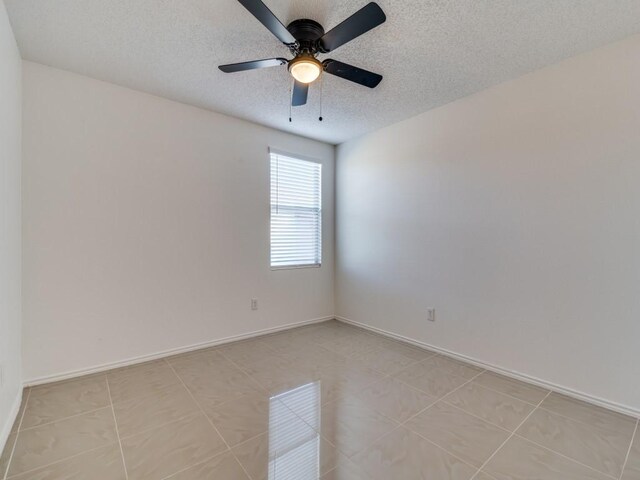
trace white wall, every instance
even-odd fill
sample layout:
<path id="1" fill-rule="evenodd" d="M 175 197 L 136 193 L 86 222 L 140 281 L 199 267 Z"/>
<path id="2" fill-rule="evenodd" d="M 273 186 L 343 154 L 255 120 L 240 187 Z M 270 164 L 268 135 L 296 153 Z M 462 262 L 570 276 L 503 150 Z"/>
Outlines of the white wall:
<path id="1" fill-rule="evenodd" d="M 640 411 L 640 35 L 511 81 L 339 146 L 337 156 L 336 306 L 338 315 L 634 409 Z M 426 322 L 426 309 L 437 308 L 437 322 Z"/>
<path id="2" fill-rule="evenodd" d="M 22 388 L 21 381 L 20 331 L 21 315 L 21 218 L 20 196 L 21 142 L 21 60 L 6 13 L 4 2 L 0 0 L 0 370 L 0 452 L 3 447 L 10 431 L 20 402 Z"/>
<path id="3" fill-rule="evenodd" d="M 24 167 L 23 174 L 24 244 L 24 379 L 32 380 L 278 326 L 333 315 L 333 209 L 334 147 L 232 118 L 26 61 L 24 65 Z M 323 161 L 323 266 L 319 268 L 271 271 L 269 267 L 269 146 Z M 259 311 L 250 311 L 250 298 L 259 298 Z"/>

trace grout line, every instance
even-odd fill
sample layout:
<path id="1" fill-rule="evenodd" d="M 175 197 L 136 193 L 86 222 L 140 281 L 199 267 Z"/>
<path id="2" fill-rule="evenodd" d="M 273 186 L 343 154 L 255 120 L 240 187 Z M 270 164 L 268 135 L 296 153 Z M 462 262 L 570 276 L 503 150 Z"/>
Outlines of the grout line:
<path id="1" fill-rule="evenodd" d="M 200 414 L 200 412 L 196 410 L 190 413 L 168 421 L 156 425 L 144 427 L 131 433 L 125 435 L 121 435 L 121 440 L 126 440 L 136 435 L 159 429 L 175 423 L 191 420 Z"/>
<path id="2" fill-rule="evenodd" d="M 565 459 L 573 463 L 575 463 L 581 466 L 599 474 L 614 480 L 618 480 L 616 476 L 600 471 L 595 468 L 585 464 L 575 459 L 564 454 L 554 450 L 544 445 L 523 436 L 515 432 L 513 435 L 527 442 L 539 447 Z"/>
<path id="3" fill-rule="evenodd" d="M 506 444 L 515 434 L 515 430 L 516 431 L 526 422 L 542 403 L 551 393 L 550 390 L 545 397 L 539 402 L 537 407 L 532 410 L 519 424 L 503 443 L 496 449 L 493 453 L 480 467 L 470 480 L 474 480 L 477 477 L 478 473 L 482 471 L 490 461 Z"/>
<path id="4" fill-rule="evenodd" d="M 464 409 L 453 404 L 443 399 L 438 401 L 443 403 L 463 413 L 473 417 L 499 429 L 510 434 L 515 432 L 502 426 L 485 419 L 473 413 L 469 412 Z"/>
<path id="5" fill-rule="evenodd" d="M 218 457 L 232 452 L 228 451 L 224 451 L 216 454 L 194 464 L 186 467 L 158 480 L 168 480 L 190 469 L 204 464 Z"/>
<path id="6" fill-rule="evenodd" d="M 518 398 L 485 385 L 476 382 L 475 385 L 483 389 L 491 391 L 498 394 L 503 395 L 515 400 L 545 411 L 553 415 L 561 417 L 570 421 L 579 423 L 587 426 L 591 428 L 609 430 L 611 428 L 598 426 L 557 412 L 546 407 L 541 404 L 538 406 L 534 403 Z M 585 403 L 588 408 L 598 408 L 604 410 L 605 412 L 629 418 L 638 422 L 639 420 L 631 416 L 593 404 L 569 397 L 568 398 L 572 401 Z M 557 392 L 550 390 L 543 389 L 550 395 Z M 528 386 L 530 385 L 524 382 L 520 382 Z M 486 371 L 486 372 L 493 373 L 493 372 Z M 541 389 L 543 387 L 536 387 Z"/>
<path id="7" fill-rule="evenodd" d="M 84 415 L 92 413 L 105 409 L 110 408 L 110 403 L 101 407 L 89 410 L 76 414 L 65 417 L 61 417 L 56 419 L 49 422 L 44 423 L 25 428 L 20 431 L 24 432 L 36 429 L 40 427 L 51 425 L 58 422 L 67 420 L 75 418 Z"/>
<path id="8" fill-rule="evenodd" d="M 481 371 L 473 377 L 469 379 L 459 386 L 448 392 L 438 397 L 432 395 L 427 392 L 404 381 L 400 379 L 396 379 L 405 384 L 409 386 L 426 394 L 435 400 L 432 404 L 413 415 L 403 422 L 402 421 L 402 425 L 404 425 L 411 420 L 424 412 L 443 399 L 447 396 L 453 393 L 462 388 L 471 382 L 485 371 Z M 443 371 L 440 367 L 432 367 L 436 369 Z M 452 374 L 450 375 L 457 376 Z"/>
<path id="9" fill-rule="evenodd" d="M 16 437 L 13 444 L 6 467 L 5 471 L 2 478 L 5 480 L 8 478 L 8 474 L 10 469 L 13 458 L 18 441 L 20 435 L 22 423 L 28 406 L 28 402 L 30 397 L 31 392 L 31 388 L 29 388 L 26 399 L 24 400 L 25 406 L 21 413 L 18 425 L 18 428 L 16 432 Z"/>
<path id="10" fill-rule="evenodd" d="M 508 397 L 535 407 L 537 407 L 537 403 L 521 399 L 515 396 L 496 389 L 490 386 L 479 383 L 474 384 L 487 390 L 504 395 Z M 540 387 L 520 381 L 521 380 L 512 379 L 503 375 L 487 370 L 482 373 L 488 373 L 501 376 L 510 380 L 517 382 L 522 383 L 526 386 L 531 386 L 541 390 L 546 393 L 553 393 L 553 391 Z"/>
<path id="11" fill-rule="evenodd" d="M 128 472 L 124 455 L 121 439 L 119 432 L 113 401 L 111 395 L 108 377 L 105 375 L 105 379 L 108 394 L 116 432 L 116 434 L 123 464 L 123 466 L 125 473 L 125 479 L 128 480 Z"/>
<path id="12" fill-rule="evenodd" d="M 447 449 L 436 443 L 428 438 L 425 437 L 421 434 L 415 431 L 403 424 L 396 428 L 403 428 L 416 435 L 425 441 L 433 445 L 459 461 L 471 467 L 472 469 L 476 469 L 477 467 L 473 465 L 468 461 L 461 458 L 457 455 L 451 452 Z"/>
<path id="13" fill-rule="evenodd" d="M 191 391 L 184 382 L 172 365 L 164 358 L 165 363 L 170 367 L 173 372 L 178 378 L 191 397 L 198 407 L 209 423 L 219 436 L 227 448 L 227 449 L 233 456 L 249 479 L 253 478 L 248 474 L 248 473 L 231 448 L 218 429 L 206 413 L 200 404 Z"/>
<path id="14" fill-rule="evenodd" d="M 636 426 L 633 434 L 631 440 L 625 459 L 622 466 L 621 474 L 619 480 L 621 480 L 624 475 L 625 469 L 628 462 L 635 438 L 637 434 L 640 422 L 640 420 L 636 420 Z"/>
<path id="15" fill-rule="evenodd" d="M 26 474 L 32 473 L 35 471 L 53 466 L 78 457 L 89 453 L 97 451 L 101 449 L 116 445 L 116 442 L 112 442 L 107 444 L 92 448 L 72 455 L 67 457 L 62 458 L 46 464 L 38 466 L 29 470 L 18 473 L 7 478 L 7 480 L 10 480 Z"/>

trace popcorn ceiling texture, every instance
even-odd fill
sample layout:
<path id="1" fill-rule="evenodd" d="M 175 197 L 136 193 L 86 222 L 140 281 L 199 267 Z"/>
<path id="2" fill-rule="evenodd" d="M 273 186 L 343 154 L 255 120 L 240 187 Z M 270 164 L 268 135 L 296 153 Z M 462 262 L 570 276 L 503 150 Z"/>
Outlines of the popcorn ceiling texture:
<path id="1" fill-rule="evenodd" d="M 329 75 L 324 76 L 323 122 L 319 122 L 319 84 L 311 88 L 308 105 L 293 109 L 293 123 L 288 122 L 290 78 L 285 67 L 233 74 L 222 74 L 216 65 L 279 56 L 288 56 L 288 51 L 235 0 L 4 0 L 23 58 L 270 126 L 335 144 L 406 118 L 563 59 L 640 32 L 640 0 L 377 0 L 389 18 L 385 24 L 331 53 L 330 57 L 380 73 L 385 77 L 379 88 L 371 90 Z M 329 29 L 366 4 L 367 0 L 265 0 L 269 7 L 286 24 L 297 18 L 312 18 Z"/>

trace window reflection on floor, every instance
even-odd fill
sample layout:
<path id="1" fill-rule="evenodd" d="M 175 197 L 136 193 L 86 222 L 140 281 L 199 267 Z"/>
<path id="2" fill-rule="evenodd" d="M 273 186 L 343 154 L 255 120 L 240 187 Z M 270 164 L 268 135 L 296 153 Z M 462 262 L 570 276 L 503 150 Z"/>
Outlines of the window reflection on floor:
<path id="1" fill-rule="evenodd" d="M 320 422 L 320 382 L 313 382 L 275 396 L 270 399 L 269 428 L 269 465 L 268 480 L 314 480 L 319 478 L 320 446 L 319 428 Z M 293 414 L 292 410 L 302 415 L 308 425 Z"/>

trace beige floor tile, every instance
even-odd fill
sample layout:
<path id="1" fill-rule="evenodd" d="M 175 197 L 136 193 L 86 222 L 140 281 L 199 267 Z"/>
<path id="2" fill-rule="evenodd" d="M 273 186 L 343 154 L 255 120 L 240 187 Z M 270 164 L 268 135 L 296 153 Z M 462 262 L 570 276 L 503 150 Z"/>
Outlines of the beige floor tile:
<path id="1" fill-rule="evenodd" d="M 636 432 L 635 438 L 630 450 L 628 458 L 624 472 L 621 480 L 640 480 L 640 433 Z"/>
<path id="2" fill-rule="evenodd" d="M 176 384 L 159 391 L 153 396 L 145 396 L 114 404 L 114 409 L 120 437 L 126 437 L 150 428 L 154 428 L 192 415 L 200 413 L 200 409 L 184 386 L 180 384 Z"/>
<path id="3" fill-rule="evenodd" d="M 375 337 L 376 344 L 386 351 L 391 351 L 412 359 L 415 361 L 420 361 L 435 355 L 437 354 L 431 351 L 398 341 L 380 336 Z"/>
<path id="4" fill-rule="evenodd" d="M 198 416 L 179 421 L 129 437 L 122 439 L 122 446 L 129 480 L 147 480 L 162 479 L 172 474 L 194 465 L 225 451 L 227 448 L 220 436 L 202 414 Z"/>
<path id="5" fill-rule="evenodd" d="M 421 365 L 430 366 L 441 369 L 449 373 L 469 380 L 475 377 L 485 370 L 469 364 L 464 363 L 455 359 L 441 355 L 436 355 L 423 360 Z"/>
<path id="6" fill-rule="evenodd" d="M 283 479 L 293 478 L 301 480 L 317 480 L 316 472 L 321 476 L 336 468 L 341 456 L 333 446 L 319 437 L 307 426 L 303 424 L 295 434 L 312 435 L 305 437 L 305 441 L 298 442 L 294 449 L 277 452 L 269 446 L 277 442 L 273 438 L 273 432 L 265 433 L 237 446 L 231 449 L 252 479 L 252 480 Z M 282 473 L 280 478 L 277 474 L 278 471 L 283 472 L 289 471 L 293 467 L 297 469 L 297 475 L 293 476 Z M 290 462 L 297 456 L 298 462 Z M 299 449 L 298 453 L 295 448 Z"/>
<path id="7" fill-rule="evenodd" d="M 249 340 L 235 343 L 220 347 L 216 350 L 238 366 L 243 367 L 260 362 L 266 357 L 274 355 L 275 353 L 268 345 L 260 340 Z"/>
<path id="8" fill-rule="evenodd" d="M 423 365 L 421 363 L 413 365 L 402 371 L 394 375 L 394 377 L 436 398 L 440 398 L 446 395 L 455 389 L 469 381 L 465 378 L 456 376 L 441 369 Z"/>
<path id="9" fill-rule="evenodd" d="M 250 480 L 234 456 L 229 452 L 217 455 L 213 458 L 174 475 L 170 476 L 167 480 Z"/>
<path id="10" fill-rule="evenodd" d="M 532 441 L 604 473 L 617 477 L 621 476 L 623 463 L 626 456 L 631 439 L 631 433 L 620 432 L 594 427 L 541 409 L 537 409 L 518 430 L 518 434 Z"/>
<path id="11" fill-rule="evenodd" d="M 406 427 L 440 446 L 445 450 L 455 455 L 465 461 L 479 468 L 499 447 L 509 437 L 510 433 L 447 404 L 440 402 L 431 407 L 406 423 Z"/>
<path id="12" fill-rule="evenodd" d="M 535 407 L 530 404 L 504 394 L 483 387 L 472 382 L 455 391 L 444 398 L 445 401 L 458 407 L 489 422 L 511 431 L 515 430 Z"/>
<path id="13" fill-rule="evenodd" d="M 188 376 L 183 382 L 201 404 L 209 407 L 221 404 L 238 397 L 263 390 L 256 381 L 240 370 L 235 367 L 231 370 L 218 371 L 217 373 L 211 373 L 206 370 Z M 182 372 L 179 377 L 182 378 Z"/>
<path id="14" fill-rule="evenodd" d="M 7 440 L 3 450 L 0 455 L 0 479 L 3 479 L 9 465 L 9 462 L 13 449 L 17 434 L 17 432 L 11 432 Z"/>
<path id="15" fill-rule="evenodd" d="M 322 406 L 321 423 L 321 433 L 323 437 L 334 445 L 341 452 L 350 457 L 363 450 L 377 439 L 397 426 L 396 422 L 368 407 L 360 400 L 350 396 L 346 396 Z"/>
<path id="16" fill-rule="evenodd" d="M 10 477 L 13 480 L 50 480 L 75 479 L 79 480 L 83 479 L 100 480 L 125 480 L 126 476 L 122 460 L 120 448 L 118 442 L 108 446 L 89 451 L 81 454 L 18 476 Z"/>
<path id="17" fill-rule="evenodd" d="M 111 408 L 107 407 L 93 412 L 84 414 L 25 430 L 19 433 L 14 453 L 9 470 L 9 475 L 14 475 L 38 468 L 83 452 L 92 449 L 108 445 L 117 441 L 117 437 Z"/>
<path id="18" fill-rule="evenodd" d="M 358 466 L 351 460 L 343 456 L 337 461 L 337 466 L 322 476 L 320 480 L 371 480 L 369 476 Z"/>
<path id="19" fill-rule="evenodd" d="M 14 480 L 124 480 L 124 467 L 109 397 L 111 393 L 130 480 L 277 480 L 279 475 L 301 480 L 396 480 L 591 480 L 640 480 L 640 433 L 629 450 L 637 420 L 487 371 L 457 360 L 332 320 L 220 347 L 208 348 L 88 377 L 37 387 L 23 392 L 24 426 L 18 435 L 16 423 L 0 462 L 0 480 L 5 466 Z M 16 439 L 15 457 L 7 467 L 11 443 Z M 489 459 L 482 472 L 475 471 Z M 621 472 L 628 451 L 626 470 Z"/>
<path id="20" fill-rule="evenodd" d="M 405 421 L 422 410 L 434 403 L 436 399 L 421 391 L 417 390 L 402 382 L 394 378 L 387 377 L 355 393 L 355 396 L 361 400 L 369 407 L 400 423 Z"/>
<path id="21" fill-rule="evenodd" d="M 477 470 L 457 459 L 432 443 L 403 427 L 399 427 L 378 440 L 369 448 L 353 458 L 354 462 L 373 480 L 401 479 L 406 480 L 430 479 L 437 480 L 469 480 Z"/>
<path id="22" fill-rule="evenodd" d="M 635 427 L 636 419 L 629 416 L 625 415 L 597 406 L 553 392 L 545 399 L 541 405 L 542 408 L 578 421 L 601 428 L 606 428 L 631 435 Z"/>
<path id="23" fill-rule="evenodd" d="M 415 359 L 406 356 L 391 350 L 380 349 L 382 350 L 375 350 L 354 356 L 353 359 L 360 362 L 377 371 L 389 375 L 395 373 L 417 362 Z"/>
<path id="24" fill-rule="evenodd" d="M 167 362 L 163 361 L 157 361 L 137 366 L 129 367 L 108 372 L 107 377 L 112 401 L 116 403 L 146 396 L 153 396 L 170 386 L 181 383 L 179 379 Z"/>
<path id="25" fill-rule="evenodd" d="M 548 393 L 548 391 L 539 387 L 532 385 L 501 375 L 490 372 L 485 372 L 472 381 L 478 384 L 535 405 L 542 401 Z"/>
<path id="26" fill-rule="evenodd" d="M 517 436 L 513 436 L 507 442 L 486 465 L 483 469 L 485 471 L 497 480 L 612 480 L 610 477 L 581 465 L 541 447 L 533 444 Z"/>
<path id="27" fill-rule="evenodd" d="M 333 341 L 321 344 L 326 348 L 332 351 L 350 358 L 359 355 L 367 354 L 367 353 L 382 349 L 377 344 L 374 337 L 373 339 L 370 335 L 361 335 L 359 336 L 339 338 Z"/>
<path id="28" fill-rule="evenodd" d="M 194 378 L 198 378 L 204 375 L 212 375 L 227 374 L 232 371 L 237 371 L 238 367 L 234 365 L 227 359 L 223 355 L 212 349 L 205 349 L 207 350 L 192 352 L 186 354 L 173 357 L 167 359 L 168 363 L 182 379 L 186 383 Z"/>
<path id="29" fill-rule="evenodd" d="M 41 386 L 33 387 L 30 393 L 21 428 L 27 428 L 47 423 L 64 418 L 102 408 L 110 405 L 106 381 L 106 375 L 100 374 Z"/>
<path id="30" fill-rule="evenodd" d="M 234 446 L 267 431 L 270 426 L 270 397 L 265 391 L 242 396 L 212 408 L 204 407 L 205 412 L 209 417 L 229 446 Z"/>
<path id="31" fill-rule="evenodd" d="M 483 472 L 479 472 L 473 479 L 474 480 L 496 480 L 496 479 L 488 474 Z"/>
<path id="32" fill-rule="evenodd" d="M 263 362 L 254 364 L 245 368 L 245 370 L 254 381 L 263 388 L 267 390 L 272 394 L 277 394 L 307 383 L 314 380 L 309 375 L 296 369 L 294 364 L 279 356 L 263 358 Z"/>

